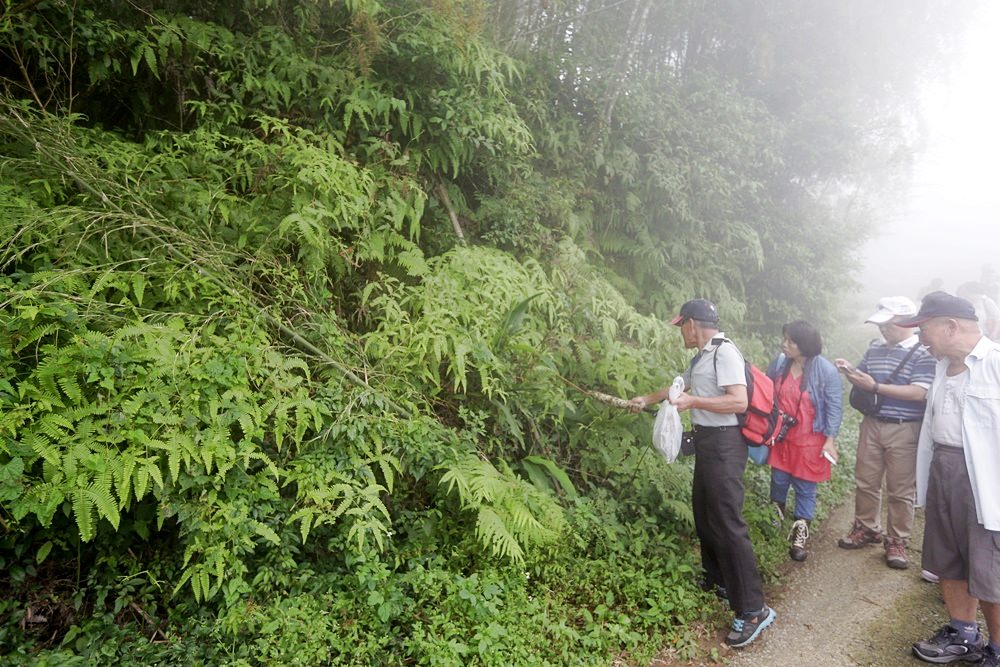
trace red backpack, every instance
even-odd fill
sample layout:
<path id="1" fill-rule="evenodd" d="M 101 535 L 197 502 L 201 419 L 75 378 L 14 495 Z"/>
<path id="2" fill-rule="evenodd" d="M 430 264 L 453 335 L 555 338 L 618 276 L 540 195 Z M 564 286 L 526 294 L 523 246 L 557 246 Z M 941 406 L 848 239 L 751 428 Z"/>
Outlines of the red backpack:
<path id="1" fill-rule="evenodd" d="M 772 445 L 781 423 L 778 407 L 774 394 L 774 383 L 764 372 L 744 359 L 748 406 L 746 412 L 738 415 L 742 435 L 749 446 Z M 722 339 L 721 343 L 717 345 L 713 354 L 713 368 L 717 371 L 717 352 L 722 343 L 728 342 L 736 346 L 729 339 Z"/>

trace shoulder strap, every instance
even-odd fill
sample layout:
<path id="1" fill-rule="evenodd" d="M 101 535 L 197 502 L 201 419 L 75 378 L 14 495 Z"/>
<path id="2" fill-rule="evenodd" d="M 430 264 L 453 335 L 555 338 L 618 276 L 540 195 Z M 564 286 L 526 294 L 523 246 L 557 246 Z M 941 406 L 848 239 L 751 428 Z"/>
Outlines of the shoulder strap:
<path id="1" fill-rule="evenodd" d="M 734 346 L 744 362 L 744 365 L 746 362 L 745 357 L 743 357 L 742 353 L 736 345 L 730 339 L 722 337 L 716 337 L 711 340 L 712 343 L 718 341 L 713 351 L 713 369 L 717 377 L 717 356 L 719 348 L 725 343 L 729 343 Z"/>
<path id="2" fill-rule="evenodd" d="M 904 358 L 886 380 L 883 384 L 892 384 L 892 382 L 896 377 L 912 356 L 920 345 L 917 341 L 910 349 Z"/>

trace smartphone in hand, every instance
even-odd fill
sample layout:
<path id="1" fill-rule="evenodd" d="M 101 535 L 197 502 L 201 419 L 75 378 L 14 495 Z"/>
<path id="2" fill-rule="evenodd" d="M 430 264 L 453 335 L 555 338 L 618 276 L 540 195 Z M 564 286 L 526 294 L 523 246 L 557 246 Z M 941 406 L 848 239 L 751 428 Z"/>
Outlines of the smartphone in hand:
<path id="1" fill-rule="evenodd" d="M 842 372 L 849 374 L 855 372 L 855 367 L 847 360 L 842 358 L 838 358 L 834 360 L 835 366 Z"/>

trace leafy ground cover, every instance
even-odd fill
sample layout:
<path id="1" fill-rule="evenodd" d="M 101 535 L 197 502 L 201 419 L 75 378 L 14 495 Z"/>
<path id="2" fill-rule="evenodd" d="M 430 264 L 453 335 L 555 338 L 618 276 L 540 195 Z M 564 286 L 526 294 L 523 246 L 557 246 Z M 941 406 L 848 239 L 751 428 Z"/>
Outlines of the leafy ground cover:
<path id="1" fill-rule="evenodd" d="M 693 293 L 716 299 L 731 333 L 760 365 L 776 347 L 781 322 L 802 315 L 833 328 L 835 295 L 848 289 L 847 256 L 868 218 L 843 215 L 829 192 L 850 192 L 853 213 L 884 163 L 863 158 L 905 144 L 903 133 L 875 142 L 871 128 L 906 115 L 893 86 L 825 76 L 844 69 L 838 57 L 862 52 L 850 30 L 828 55 L 813 53 L 803 68 L 764 68 L 766 53 L 801 53 L 807 42 L 777 43 L 791 19 L 806 32 L 815 21 L 782 2 L 748 42 L 708 5 L 695 17 L 643 0 L 629 18 L 596 1 L 547 11 L 511 2 L 328 0 L 126 1 L 0 0 L 0 583 L 0 649 L 11 664 L 604 664 L 615 657 L 641 664 L 665 645 L 692 656 L 701 631 L 719 612 L 696 587 L 687 462 L 667 467 L 648 446 L 650 420 L 606 407 L 585 391 L 627 396 L 666 384 L 688 360 L 665 317 Z M 765 572 L 773 574 L 786 549 L 764 502 L 747 506 Z M 933 21 L 899 1 L 902 20 L 932 44 L 954 24 Z M 833 82 L 810 98 L 784 97 L 778 70 L 802 84 L 814 77 Z M 901 89 L 940 48 L 921 58 L 891 72 Z M 766 470 L 748 473 L 750 498 L 766 498 Z M 603 38 L 622 47 L 609 69 Z M 857 119 L 882 94 L 878 118 Z"/>

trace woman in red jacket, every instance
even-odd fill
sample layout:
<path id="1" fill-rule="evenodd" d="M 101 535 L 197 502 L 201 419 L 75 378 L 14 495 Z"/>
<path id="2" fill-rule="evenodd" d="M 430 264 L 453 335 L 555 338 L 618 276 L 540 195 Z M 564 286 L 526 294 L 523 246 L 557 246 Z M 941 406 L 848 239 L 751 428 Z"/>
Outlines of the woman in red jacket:
<path id="1" fill-rule="evenodd" d="M 836 367 L 820 354 L 822 350 L 821 336 L 811 324 L 801 320 L 786 324 L 783 328 L 783 352 L 769 365 L 768 374 L 775 382 L 775 395 L 783 421 L 780 438 L 772 448 L 768 462 L 772 467 L 770 496 L 783 519 L 789 488 L 795 489 L 794 521 L 790 536 L 790 557 L 797 561 L 805 560 L 809 523 L 815 514 L 817 483 L 831 479 L 831 464 L 837 460 L 836 438 L 842 419 L 842 385 Z"/>

